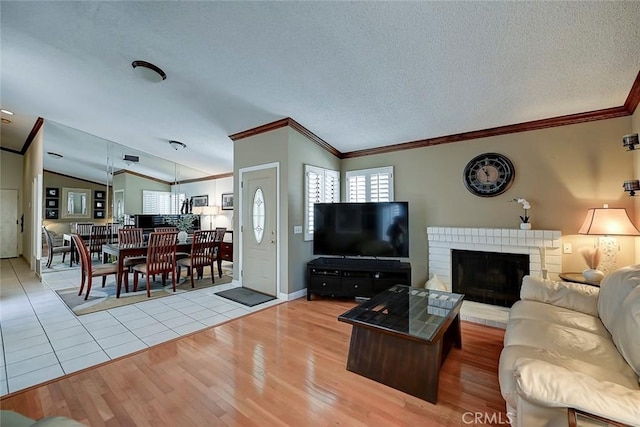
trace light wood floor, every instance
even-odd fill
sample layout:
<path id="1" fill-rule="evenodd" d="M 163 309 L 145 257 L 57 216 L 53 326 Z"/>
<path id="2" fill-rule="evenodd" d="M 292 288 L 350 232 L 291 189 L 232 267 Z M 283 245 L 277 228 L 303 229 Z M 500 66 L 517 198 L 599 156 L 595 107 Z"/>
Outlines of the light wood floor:
<path id="1" fill-rule="evenodd" d="M 434 405 L 352 373 L 345 369 L 351 326 L 336 320 L 337 316 L 353 306 L 353 302 L 322 300 L 308 302 L 304 299 L 298 299 L 162 345 L 3 398 L 0 402 L 1 409 L 11 409 L 36 419 L 46 416 L 65 415 L 91 426 L 196 426 L 229 425 L 254 426 L 284 425 L 293 426 L 441 426 L 464 425 L 463 414 L 467 412 L 498 413 L 505 421 L 504 402 L 500 395 L 497 376 L 497 367 L 504 331 L 474 324 L 463 322 L 463 350 L 452 349 L 442 368 L 438 404 Z"/>

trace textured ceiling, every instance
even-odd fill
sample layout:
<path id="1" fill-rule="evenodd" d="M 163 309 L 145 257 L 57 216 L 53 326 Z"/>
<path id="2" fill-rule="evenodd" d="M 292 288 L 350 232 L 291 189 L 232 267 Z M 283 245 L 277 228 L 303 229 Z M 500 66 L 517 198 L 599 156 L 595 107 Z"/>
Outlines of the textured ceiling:
<path id="1" fill-rule="evenodd" d="M 344 153 L 351 151 L 623 105 L 640 67 L 640 2 L 100 2 L 0 2 L 1 91 L 2 106 L 24 116 L 40 117 L 167 159 L 189 165 L 209 175 L 232 171 L 232 144 L 229 135 L 289 116 Z M 153 62 L 169 75 L 165 82 L 153 83 L 137 77 L 130 64 L 137 59 Z M 189 148 L 176 153 L 166 142 L 171 139 L 183 140 Z M 2 126 L 3 147 L 10 143 Z"/>

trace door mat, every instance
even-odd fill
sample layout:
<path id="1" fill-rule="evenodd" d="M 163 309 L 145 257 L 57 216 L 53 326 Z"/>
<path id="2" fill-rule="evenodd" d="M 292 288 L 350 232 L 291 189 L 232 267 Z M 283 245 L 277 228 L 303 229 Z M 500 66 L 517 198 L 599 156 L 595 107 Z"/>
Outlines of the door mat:
<path id="1" fill-rule="evenodd" d="M 217 295 L 250 307 L 266 302 L 277 299 L 275 297 L 251 290 L 243 287 L 240 287 L 218 292 L 215 294 Z"/>
<path id="2" fill-rule="evenodd" d="M 172 290 L 171 280 L 167 279 L 165 287 L 160 280 L 151 282 L 151 297 L 147 297 L 146 286 L 146 279 L 142 278 L 139 282 L 137 292 L 132 291 L 133 284 L 131 278 L 129 285 L 130 292 L 125 292 L 124 283 L 120 298 L 116 298 L 116 288 L 115 280 L 108 282 L 106 288 L 101 288 L 101 277 L 94 278 L 92 288 L 88 300 L 84 300 L 86 288 L 82 295 L 78 296 L 79 286 L 55 291 L 65 304 L 78 316 L 144 301 L 215 286 L 229 283 L 234 279 L 223 269 L 223 276 L 219 278 L 216 271 L 215 283 L 211 284 L 211 276 L 206 274 L 206 270 L 202 279 L 195 280 L 195 288 L 191 288 L 190 278 L 181 277 L 176 287 L 176 294 Z"/>

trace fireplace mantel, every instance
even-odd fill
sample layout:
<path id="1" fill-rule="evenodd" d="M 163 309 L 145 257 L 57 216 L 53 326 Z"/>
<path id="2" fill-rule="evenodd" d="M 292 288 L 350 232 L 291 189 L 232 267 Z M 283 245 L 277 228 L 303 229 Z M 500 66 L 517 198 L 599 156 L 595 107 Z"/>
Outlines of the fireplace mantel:
<path id="1" fill-rule="evenodd" d="M 547 277 L 558 281 L 558 275 L 562 270 L 562 256 L 560 252 L 562 233 L 557 230 L 530 230 L 487 228 L 442 227 L 427 227 L 427 235 L 429 247 L 429 258 L 428 262 L 430 278 L 436 273 L 440 280 L 447 285 L 448 290 L 451 291 L 451 249 L 506 253 L 528 254 L 530 258 L 530 275 L 540 277 Z"/>

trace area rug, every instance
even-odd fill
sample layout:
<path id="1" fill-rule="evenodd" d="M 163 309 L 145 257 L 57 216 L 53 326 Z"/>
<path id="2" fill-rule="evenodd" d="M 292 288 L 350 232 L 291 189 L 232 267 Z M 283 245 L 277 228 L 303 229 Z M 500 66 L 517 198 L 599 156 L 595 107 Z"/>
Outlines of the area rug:
<path id="1" fill-rule="evenodd" d="M 269 295 L 263 294 L 243 287 L 239 287 L 218 292 L 215 294 L 217 295 L 250 307 L 266 302 L 276 299 L 276 298 Z"/>
<path id="2" fill-rule="evenodd" d="M 133 284 L 131 279 L 129 285 L 130 292 L 125 292 L 123 287 L 120 298 L 116 298 L 116 286 L 113 282 L 102 289 L 100 278 L 95 278 L 92 287 L 88 300 L 84 300 L 84 293 L 78 296 L 79 286 L 55 291 L 63 301 L 78 316 L 135 303 L 191 291 L 229 283 L 233 280 L 232 276 L 223 270 L 223 274 L 221 278 L 216 275 L 214 284 L 211 283 L 211 276 L 205 273 L 203 278 L 195 281 L 195 288 L 191 287 L 190 278 L 181 277 L 174 294 L 170 279 L 164 287 L 160 280 L 151 282 L 151 297 L 147 297 L 146 280 L 140 280 L 137 292 L 132 291 Z"/>

